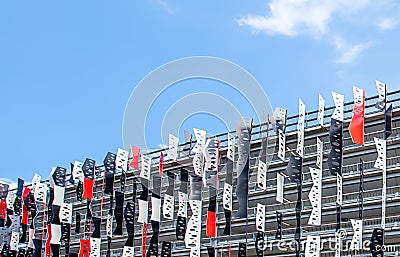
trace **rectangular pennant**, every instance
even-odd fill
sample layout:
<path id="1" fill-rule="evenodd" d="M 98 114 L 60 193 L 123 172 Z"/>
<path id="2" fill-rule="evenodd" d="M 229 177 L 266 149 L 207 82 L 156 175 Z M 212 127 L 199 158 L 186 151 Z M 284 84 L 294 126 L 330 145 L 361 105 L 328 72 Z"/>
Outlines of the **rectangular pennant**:
<path id="1" fill-rule="evenodd" d="M 324 124 L 324 115 L 325 101 L 321 94 L 319 94 L 318 109 L 318 114 L 317 119 L 320 125 L 323 126 Z"/>
<path id="2" fill-rule="evenodd" d="M 169 134 L 169 143 L 168 154 L 168 158 L 171 160 L 176 160 L 178 159 L 179 149 L 179 138 L 171 134 Z"/>
<path id="3" fill-rule="evenodd" d="M 301 99 L 299 99 L 299 112 L 297 130 L 298 139 L 297 148 L 297 154 L 301 157 L 303 157 L 304 153 L 304 126 L 306 110 L 305 104 L 303 103 Z"/>

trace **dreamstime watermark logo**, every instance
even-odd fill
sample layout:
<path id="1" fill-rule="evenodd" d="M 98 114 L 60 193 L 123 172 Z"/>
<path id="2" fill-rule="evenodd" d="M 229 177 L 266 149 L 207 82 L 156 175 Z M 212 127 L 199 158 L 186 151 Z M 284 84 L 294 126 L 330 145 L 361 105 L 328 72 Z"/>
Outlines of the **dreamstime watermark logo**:
<path id="1" fill-rule="evenodd" d="M 301 240 L 300 245 L 296 239 L 284 240 L 274 240 L 268 241 L 265 237 L 264 242 L 257 246 L 264 251 L 270 251 L 274 250 L 283 251 L 283 252 L 288 251 L 293 252 L 299 249 L 304 251 L 306 248 L 307 240 Z M 342 243 L 347 237 L 347 230 L 341 229 L 336 232 L 334 237 L 326 239 L 321 239 L 319 247 L 315 245 L 311 245 L 311 247 L 314 251 L 317 248 L 321 250 L 326 249 L 332 250 L 334 251 L 340 247 L 341 250 L 350 249 L 350 244 L 345 244 L 344 248 Z M 364 248 L 369 247 L 370 241 L 366 240 Z M 339 239 L 339 245 L 337 243 L 336 239 Z"/>
<path id="2" fill-rule="evenodd" d="M 149 138 L 160 138 L 162 146 L 168 145 L 168 134 L 178 135 L 182 124 L 190 117 L 199 113 L 210 115 L 217 118 L 230 130 L 234 130 L 242 116 L 239 109 L 227 97 L 210 92 L 197 92 L 193 94 L 189 94 L 176 100 L 168 109 L 163 116 L 160 130 L 149 129 L 149 113 L 154 104 L 167 89 L 182 81 L 193 79 L 205 79 L 221 82 L 238 92 L 250 105 L 256 115 L 253 119 L 255 123 L 263 123 L 265 113 L 272 114 L 272 109 L 266 93 L 254 77 L 247 71 L 238 65 L 226 60 L 214 57 L 197 56 L 180 59 L 164 64 L 151 72 L 141 80 L 132 93 L 126 105 L 123 122 L 122 130 L 124 148 L 128 150 L 130 143 L 140 148 L 144 153 L 155 147 L 149 147 Z M 207 126 L 212 126 L 212 124 L 205 124 L 198 129 L 207 130 Z"/>
<path id="3" fill-rule="evenodd" d="M 344 229 L 339 229 L 334 236 L 327 238 L 321 238 L 319 246 L 315 245 L 310 245 L 312 250 L 318 250 L 322 252 L 324 250 L 335 251 L 339 249 L 343 252 L 351 252 L 355 250 L 351 246 L 351 238 L 348 238 L 347 231 Z M 305 251 L 307 247 L 307 240 L 301 240 L 300 245 L 295 239 L 285 240 L 267 240 L 265 237 L 264 241 L 258 241 L 258 249 L 270 252 L 276 250 L 282 252 L 294 252 L 299 249 L 302 251 Z M 400 250 L 400 245 L 381 245 L 373 245 L 375 251 L 377 252 L 381 251 L 386 252 L 395 252 Z M 364 239 L 358 251 L 364 251 L 368 252 L 371 251 L 371 240 Z"/>
<path id="4" fill-rule="evenodd" d="M 347 231 L 344 229 L 338 229 L 340 230 L 336 231 L 336 236 L 337 234 L 338 239 L 342 240 L 346 238 L 347 236 Z"/>

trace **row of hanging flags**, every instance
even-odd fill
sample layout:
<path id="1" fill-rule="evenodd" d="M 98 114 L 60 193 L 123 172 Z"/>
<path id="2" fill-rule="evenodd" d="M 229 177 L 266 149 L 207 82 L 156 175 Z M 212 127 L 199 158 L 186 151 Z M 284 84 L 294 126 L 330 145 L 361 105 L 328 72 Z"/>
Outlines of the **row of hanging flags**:
<path id="1" fill-rule="evenodd" d="M 123 248 L 122 257 L 135 256 L 135 222 L 141 224 L 142 230 L 141 253 L 143 257 L 159 256 L 159 248 L 161 257 L 172 256 L 173 242 L 167 241 L 159 242 L 160 226 L 161 219 L 175 221 L 176 227 L 176 241 L 183 241 L 186 247 L 190 249 L 190 256 L 200 256 L 202 223 L 202 193 L 205 187 L 209 194 L 206 222 L 206 235 L 211 238 L 217 238 L 217 220 L 218 172 L 220 165 L 220 141 L 214 138 L 207 138 L 205 130 L 194 129 L 196 144 L 191 149 L 192 135 L 185 131 L 185 145 L 182 150 L 188 154 L 193 153 L 193 172 L 181 167 L 178 175 L 169 171 L 163 173 L 164 153 L 161 152 L 158 166 L 159 172 L 152 172 L 152 159 L 149 155 L 141 154 L 139 148 L 131 146 L 131 162 L 128 161 L 129 152 L 119 148 L 116 154 L 109 152 L 103 161 L 104 167 L 100 179 L 102 192 L 110 198 L 107 215 L 103 215 L 104 196 L 100 201 L 100 214 L 92 215 L 92 204 L 94 187 L 99 170 L 94 160 L 88 158 L 83 162 L 75 161 L 71 166 L 71 175 L 67 180 L 67 169 L 60 167 L 52 169 L 48 183 L 43 182 L 37 173 L 29 185 L 25 185 L 23 179 L 18 179 L 17 190 L 9 190 L 8 184 L 0 184 L 0 236 L 1 256 L 59 256 L 62 244 L 66 256 L 94 257 L 101 256 L 101 224 L 105 219 L 107 242 L 107 256 L 112 256 L 112 237 L 123 235 L 123 224 L 125 219 L 127 238 Z M 224 235 L 231 235 L 231 225 L 233 213 L 233 192 L 235 188 L 238 204 L 236 218 L 248 218 L 248 200 L 250 169 L 250 152 L 252 129 L 252 119 L 243 119 L 236 129 L 237 139 L 229 132 L 227 138 L 226 175 L 223 187 L 222 203 L 225 220 Z M 335 239 L 336 245 L 335 257 L 341 255 L 341 222 L 343 177 L 342 171 L 344 106 L 344 95 L 332 92 L 335 108 L 332 114 L 329 133 L 331 149 L 327 162 L 331 175 L 336 176 L 337 182 L 337 219 Z M 378 154 L 375 167 L 382 171 L 383 184 L 382 189 L 382 219 L 381 226 L 373 230 L 370 247 L 372 256 L 383 256 L 386 200 L 386 140 L 391 134 L 392 105 L 386 106 L 386 84 L 377 81 L 378 97 L 377 108 L 385 113 L 384 139 L 374 138 Z M 299 112 L 297 130 L 298 143 L 289 160 L 286 170 L 290 182 L 296 184 L 297 198 L 295 206 L 296 226 L 294 238 L 300 247 L 301 235 L 302 191 L 304 144 L 304 134 L 306 110 L 305 104 L 299 99 Z M 317 137 L 316 167 L 309 167 L 313 184 L 308 196 L 312 206 L 312 211 L 308 221 L 308 225 L 321 226 L 323 142 Z M 364 145 L 365 91 L 354 86 L 354 107 L 349 129 L 353 143 Z M 354 231 L 350 249 L 361 250 L 363 234 L 363 162 L 360 160 L 359 169 L 360 175 L 359 198 L 359 217 L 350 220 Z M 285 136 L 287 113 L 285 109 L 277 108 L 273 115 L 277 137 L 277 157 L 285 162 Z M 264 256 L 266 209 L 268 207 L 258 202 L 256 210 L 256 256 Z M 267 137 L 262 137 L 262 150 L 258 159 L 257 186 L 263 190 L 267 190 L 267 166 L 266 151 Z M 75 211 L 75 230 L 71 232 L 73 204 L 64 201 L 67 183 L 75 185 L 77 201 L 86 202 L 86 213 Z M 306 243 L 305 256 L 320 256 L 320 236 L 308 235 Z M 170 135 L 167 157 L 172 160 L 178 160 L 179 141 L 177 137 Z M 132 185 L 132 199 L 126 199 L 126 178 L 128 167 L 139 172 Z M 284 174 L 277 173 L 277 187 L 276 202 L 284 203 Z M 277 228 L 275 239 L 282 239 L 283 212 L 276 212 Z M 79 252 L 70 252 L 71 234 L 81 235 Z M 320 94 L 317 121 L 324 126 L 324 100 Z M 246 256 L 247 243 L 240 243 L 238 247 L 238 257 Z M 165 194 L 161 197 L 161 180 L 163 176 L 167 178 L 168 184 Z M 175 218 L 175 183 L 179 177 L 178 204 Z M 209 256 L 215 256 L 216 249 L 211 245 L 206 248 Z M 151 223 L 152 234 L 148 245 L 147 230 Z M 300 257 L 301 249 L 297 246 L 295 255 Z M 120 174 L 119 184 L 115 183 L 116 173 Z M 142 189 L 138 197 L 136 193 L 139 183 Z M 232 256 L 231 247 L 228 247 L 229 256 Z M 149 218 L 149 203 L 151 203 L 151 214 Z M 188 218 L 188 205 L 192 214 Z M 233 181 L 235 171 L 237 180 Z"/>

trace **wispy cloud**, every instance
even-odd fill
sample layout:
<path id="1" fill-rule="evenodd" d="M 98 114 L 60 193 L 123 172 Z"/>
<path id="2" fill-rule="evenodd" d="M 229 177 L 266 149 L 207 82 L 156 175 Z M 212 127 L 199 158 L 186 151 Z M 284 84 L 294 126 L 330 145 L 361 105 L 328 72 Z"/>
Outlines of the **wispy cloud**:
<path id="1" fill-rule="evenodd" d="M 398 24 L 398 21 L 394 18 L 383 18 L 378 22 L 377 26 L 381 31 L 390 30 L 396 28 Z"/>
<path id="2" fill-rule="evenodd" d="M 159 6 L 165 10 L 168 14 L 172 14 L 176 13 L 176 9 L 174 9 L 169 5 L 167 1 L 163 0 L 151 0 L 152 2 L 153 3 Z"/>
<path id="3" fill-rule="evenodd" d="M 332 24 L 336 20 L 344 21 L 348 23 L 357 15 L 362 15 L 362 10 L 368 10 L 371 5 L 377 5 L 373 0 L 355 0 L 351 1 L 345 0 L 335 0 L 337 1 L 325 0 L 314 1 L 308 0 L 272 0 L 269 5 L 269 13 L 266 15 L 259 15 L 251 14 L 242 17 L 237 20 L 237 25 L 248 27 L 254 32 L 265 32 L 271 35 L 282 35 L 291 37 L 295 37 L 301 35 L 309 36 L 315 39 L 324 41 L 334 46 L 336 52 L 339 56 L 335 58 L 335 62 L 340 63 L 351 63 L 367 49 L 371 46 L 371 42 L 361 42 L 349 43 Z M 371 26 L 378 26 L 380 30 L 386 30 L 391 29 L 397 26 L 396 20 L 392 18 L 383 18 L 378 25 L 371 22 Z"/>
<path id="4" fill-rule="evenodd" d="M 365 0 L 346 1 L 340 0 L 333 1 L 327 0 L 317 1 L 297 0 L 273 0 L 269 5 L 270 14 L 266 16 L 256 15 L 251 14 L 237 20 L 239 26 L 249 26 L 255 31 L 264 31 L 271 34 L 280 34 L 288 36 L 296 36 L 300 34 L 306 34 L 318 37 L 326 33 L 328 29 L 330 21 L 335 13 L 348 12 L 357 10 L 364 7 L 369 2 Z"/>
<path id="5" fill-rule="evenodd" d="M 331 35 L 330 38 L 329 42 L 331 42 L 335 47 L 335 49 L 339 56 L 335 59 L 335 62 L 345 64 L 352 63 L 356 58 L 362 54 L 362 52 L 370 47 L 372 43 L 370 42 L 360 43 L 352 45 L 347 43 L 345 39 L 344 39 L 339 35 Z"/>
<path id="6" fill-rule="evenodd" d="M 337 63 L 351 63 L 360 55 L 361 55 L 364 50 L 368 49 L 371 45 L 371 43 L 367 42 L 368 43 L 364 43 L 353 45 L 354 46 L 343 48 L 345 49 L 341 51 L 341 55 L 334 61 Z"/>

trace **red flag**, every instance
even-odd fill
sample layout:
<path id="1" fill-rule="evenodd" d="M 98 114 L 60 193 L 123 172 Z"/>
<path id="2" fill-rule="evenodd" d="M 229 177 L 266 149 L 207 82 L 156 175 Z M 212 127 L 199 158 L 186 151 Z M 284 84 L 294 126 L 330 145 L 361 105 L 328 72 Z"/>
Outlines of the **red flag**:
<path id="1" fill-rule="evenodd" d="M 90 239 L 80 239 L 80 244 L 79 257 L 88 257 L 90 254 Z"/>
<path id="2" fill-rule="evenodd" d="M 22 209 L 23 209 L 22 213 L 22 217 L 21 224 L 26 225 L 28 224 L 28 218 L 29 214 L 28 213 L 28 209 L 26 205 L 25 204 L 25 200 L 28 195 L 31 191 L 28 187 L 24 188 L 22 196 L 22 200 L 23 204 Z"/>
<path id="3" fill-rule="evenodd" d="M 147 234 L 148 224 L 145 222 L 144 221 L 142 228 L 142 247 L 141 245 L 142 249 L 142 257 L 146 257 L 146 248 Z"/>
<path id="4" fill-rule="evenodd" d="M 163 172 L 163 166 L 164 156 L 163 152 L 160 153 L 159 168 L 160 176 L 162 176 Z"/>
<path id="5" fill-rule="evenodd" d="M 132 168 L 134 168 L 138 170 L 140 168 L 138 168 L 140 153 L 140 148 L 136 147 L 132 145 L 131 144 L 131 148 L 132 160 L 129 165 Z"/>
<path id="6" fill-rule="evenodd" d="M 83 183 L 84 189 L 82 197 L 84 199 L 90 199 L 90 201 L 93 197 L 93 191 L 94 181 L 90 179 L 86 178 L 84 178 L 84 182 Z"/>
<path id="7" fill-rule="evenodd" d="M 217 155 L 216 162 L 216 184 L 211 187 L 210 188 L 210 198 L 207 215 L 206 228 L 206 232 L 207 236 L 212 237 L 216 237 L 216 207 L 217 203 L 216 199 L 218 184 L 218 170 L 219 166 L 220 148 L 220 141 L 218 141 L 218 147 L 216 155 Z"/>
<path id="8" fill-rule="evenodd" d="M 365 103 L 365 90 L 363 90 L 357 87 L 353 87 L 354 97 L 354 101 L 353 116 L 349 127 L 349 131 L 351 135 L 352 139 L 353 142 L 362 145 L 364 144 L 364 125 Z"/>
<path id="9" fill-rule="evenodd" d="M 2 199 L 0 199 L 0 219 L 6 219 L 7 215 L 6 217 L 7 204 L 6 200 Z"/>
<path id="10" fill-rule="evenodd" d="M 48 225 L 47 228 L 47 238 L 45 244 L 45 255 L 46 257 L 50 257 L 51 255 L 51 250 L 50 243 L 52 236 L 51 229 L 51 225 Z"/>
<path id="11" fill-rule="evenodd" d="M 209 211 L 208 210 L 207 215 L 206 232 L 207 236 L 212 237 L 216 237 L 216 212 L 214 211 Z"/>

